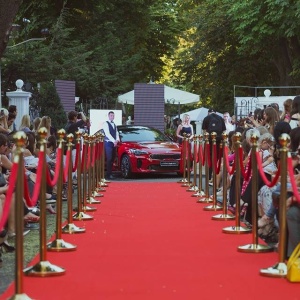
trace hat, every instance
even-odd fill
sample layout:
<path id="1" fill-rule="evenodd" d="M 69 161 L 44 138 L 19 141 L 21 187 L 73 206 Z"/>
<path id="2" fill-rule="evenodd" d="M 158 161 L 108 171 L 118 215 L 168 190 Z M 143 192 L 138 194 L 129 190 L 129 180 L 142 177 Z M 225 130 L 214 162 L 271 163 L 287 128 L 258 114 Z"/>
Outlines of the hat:
<path id="1" fill-rule="evenodd" d="M 212 108 L 211 107 L 208 111 L 208 113 L 211 113 L 216 111 Z"/>

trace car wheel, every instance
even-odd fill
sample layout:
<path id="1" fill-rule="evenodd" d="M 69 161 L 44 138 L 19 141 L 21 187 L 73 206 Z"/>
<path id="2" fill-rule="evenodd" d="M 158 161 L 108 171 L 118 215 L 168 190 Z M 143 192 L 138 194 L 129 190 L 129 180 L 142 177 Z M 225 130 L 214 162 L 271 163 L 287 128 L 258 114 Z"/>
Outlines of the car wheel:
<path id="1" fill-rule="evenodd" d="M 125 154 L 122 158 L 121 163 L 121 173 L 123 178 L 130 178 L 132 174 L 131 169 L 131 164 L 129 156 Z"/>

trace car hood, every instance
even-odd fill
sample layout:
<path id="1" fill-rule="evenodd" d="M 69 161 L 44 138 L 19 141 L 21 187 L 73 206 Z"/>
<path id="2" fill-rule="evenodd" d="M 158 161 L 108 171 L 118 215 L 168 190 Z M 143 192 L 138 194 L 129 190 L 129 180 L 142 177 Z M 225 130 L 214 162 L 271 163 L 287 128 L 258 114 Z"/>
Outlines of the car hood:
<path id="1" fill-rule="evenodd" d="M 146 149 L 149 151 L 162 150 L 167 151 L 171 151 L 180 152 L 180 147 L 177 143 L 171 142 L 161 142 L 157 141 L 157 142 L 124 142 L 121 144 L 126 144 L 127 147 L 131 148 L 142 149 Z"/>

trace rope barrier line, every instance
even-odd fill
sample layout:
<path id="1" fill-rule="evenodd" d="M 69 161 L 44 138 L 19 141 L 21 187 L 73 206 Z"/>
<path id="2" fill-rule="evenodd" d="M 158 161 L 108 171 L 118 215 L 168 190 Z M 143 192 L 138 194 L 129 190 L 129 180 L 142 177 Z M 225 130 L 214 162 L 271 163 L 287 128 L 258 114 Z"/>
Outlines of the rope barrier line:
<path id="1" fill-rule="evenodd" d="M 28 184 L 27 180 L 25 180 L 24 185 L 24 196 L 26 203 L 29 207 L 31 207 L 35 206 L 39 198 L 40 194 L 41 185 L 41 181 L 43 173 L 44 164 L 46 163 L 44 159 L 44 148 L 41 148 L 39 154 L 38 160 L 39 162 L 37 168 L 36 177 L 36 181 L 35 183 L 32 197 L 30 197 L 29 191 Z"/>
<path id="2" fill-rule="evenodd" d="M 8 189 L 6 195 L 6 197 L 3 208 L 3 212 L 0 221 L 0 228 L 3 228 L 6 223 L 8 219 L 10 209 L 12 200 L 12 196 L 15 188 L 17 178 L 18 168 L 18 162 L 14 162 L 12 166 L 9 183 Z"/>
<path id="3" fill-rule="evenodd" d="M 292 159 L 290 155 L 291 154 L 288 154 L 287 161 L 288 172 L 289 174 L 290 180 L 292 187 L 293 193 L 298 203 L 300 204 L 300 196 L 298 190 L 298 189 L 294 175 L 294 171 L 292 163 Z"/>
<path id="4" fill-rule="evenodd" d="M 75 172 L 78 168 L 78 164 L 80 152 L 80 143 L 77 143 L 76 145 L 76 149 L 75 147 L 76 151 L 75 162 L 73 168 L 72 167 L 72 172 Z"/>
<path id="5" fill-rule="evenodd" d="M 235 171 L 235 165 L 236 167 L 235 159 L 233 162 L 232 168 L 229 164 L 228 155 L 228 146 L 226 145 L 224 149 L 225 154 L 225 158 L 226 168 L 229 174 L 229 175 L 233 175 Z"/>
<path id="6" fill-rule="evenodd" d="M 221 169 L 222 162 L 223 156 L 223 152 L 222 148 L 223 150 L 223 146 L 224 145 L 220 144 L 219 153 L 217 164 L 216 174 L 219 174 Z"/>
<path id="7" fill-rule="evenodd" d="M 258 166 L 258 170 L 265 184 L 269 187 L 273 187 L 278 181 L 280 175 L 281 169 L 280 171 L 280 166 L 279 164 L 278 169 L 275 175 L 275 176 L 271 182 L 269 181 L 264 172 L 262 164 L 262 160 L 261 156 L 259 152 L 256 152 L 256 159 Z"/>
<path id="8" fill-rule="evenodd" d="M 46 172 L 47 184 L 51 186 L 52 187 L 56 185 L 60 174 L 59 173 L 61 165 L 62 159 L 62 149 L 59 145 L 59 148 L 57 150 L 57 155 L 55 167 L 53 179 L 51 179 L 50 172 Z"/>
<path id="9" fill-rule="evenodd" d="M 69 177 L 69 176 L 68 172 L 70 163 L 72 158 L 71 153 L 72 150 L 68 148 L 66 154 L 66 158 L 65 163 L 63 175 L 63 182 L 67 182 Z M 71 171 L 71 175 L 70 179 L 72 177 L 72 173 Z"/>
<path id="10" fill-rule="evenodd" d="M 252 149 L 249 154 L 249 159 L 247 163 L 246 167 L 244 167 L 243 160 L 243 149 L 241 148 L 239 148 L 239 161 L 240 165 L 241 173 L 244 179 L 244 180 L 248 181 L 251 176 L 252 171 L 251 167 L 252 161 L 252 153 L 251 155 Z"/>

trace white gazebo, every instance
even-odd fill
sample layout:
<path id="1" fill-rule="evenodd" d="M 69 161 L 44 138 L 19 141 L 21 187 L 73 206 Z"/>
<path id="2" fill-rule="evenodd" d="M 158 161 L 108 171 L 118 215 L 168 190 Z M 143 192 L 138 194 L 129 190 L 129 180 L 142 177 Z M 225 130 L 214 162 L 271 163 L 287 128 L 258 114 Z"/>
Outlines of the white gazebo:
<path id="1" fill-rule="evenodd" d="M 165 103 L 176 104 L 186 104 L 198 102 L 200 100 L 200 96 L 199 95 L 184 91 L 164 85 L 164 95 Z M 134 105 L 134 90 L 133 90 L 121 95 L 119 95 L 118 100 L 119 103 Z"/>

